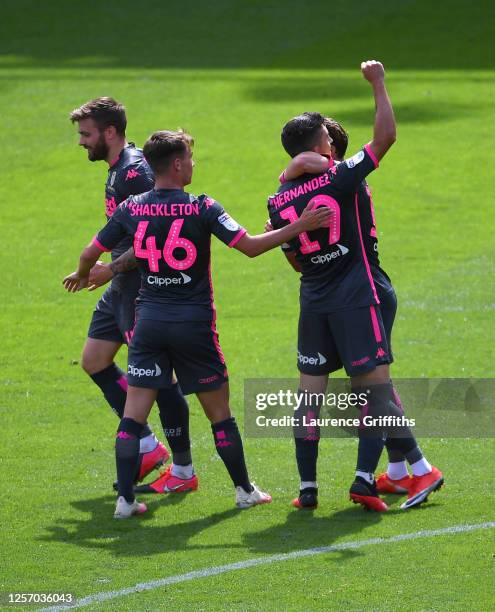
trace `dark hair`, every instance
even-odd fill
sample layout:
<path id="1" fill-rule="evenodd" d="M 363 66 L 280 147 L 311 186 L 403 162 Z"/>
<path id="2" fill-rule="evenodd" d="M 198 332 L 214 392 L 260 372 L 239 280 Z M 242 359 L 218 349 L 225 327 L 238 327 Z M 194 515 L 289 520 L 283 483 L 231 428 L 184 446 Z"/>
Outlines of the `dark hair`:
<path id="1" fill-rule="evenodd" d="M 168 130 L 154 132 L 148 139 L 144 145 L 143 150 L 144 155 L 147 161 L 155 175 L 159 175 L 167 170 L 174 157 L 183 157 L 189 147 L 193 146 L 194 142 L 193 138 L 183 130 L 179 129 L 178 131 L 166 131 Z"/>
<path id="2" fill-rule="evenodd" d="M 340 123 L 333 119 L 325 116 L 324 121 L 324 125 L 333 141 L 332 144 L 335 148 L 339 160 L 344 159 L 346 152 L 348 144 L 348 135 Z"/>
<path id="3" fill-rule="evenodd" d="M 70 118 L 73 123 L 90 118 L 94 120 L 101 133 L 106 127 L 114 126 L 118 134 L 125 135 L 127 120 L 124 106 L 112 98 L 108 97 L 101 97 L 89 101 L 78 108 L 74 109 L 70 114 Z"/>
<path id="4" fill-rule="evenodd" d="M 302 152 L 310 150 L 317 144 L 320 136 L 320 129 L 324 124 L 324 118 L 320 113 L 312 112 L 306 112 L 288 121 L 283 128 L 281 136 L 282 145 L 288 154 L 293 157 Z"/>

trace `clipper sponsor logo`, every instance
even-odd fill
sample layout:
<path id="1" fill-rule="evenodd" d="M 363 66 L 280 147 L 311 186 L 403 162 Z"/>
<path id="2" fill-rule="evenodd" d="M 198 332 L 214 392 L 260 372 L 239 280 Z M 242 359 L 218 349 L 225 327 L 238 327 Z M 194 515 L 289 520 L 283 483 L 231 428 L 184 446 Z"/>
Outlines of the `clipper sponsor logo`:
<path id="1" fill-rule="evenodd" d="M 365 155 L 364 151 L 360 151 L 352 157 L 347 160 L 345 160 L 345 164 L 349 167 L 347 168 L 353 168 L 357 165 L 363 160 Z"/>
<path id="2" fill-rule="evenodd" d="M 311 262 L 315 264 L 323 264 L 328 263 L 333 260 L 345 255 L 349 252 L 349 249 L 343 245 L 337 244 L 338 250 L 333 251 L 324 255 L 316 255 L 311 258 Z"/>
<path id="3" fill-rule="evenodd" d="M 161 369 L 157 363 L 155 363 L 155 368 L 153 369 L 139 368 L 131 364 L 128 365 L 128 374 L 138 378 L 143 377 L 156 377 L 160 376 L 162 372 Z"/>
<path id="4" fill-rule="evenodd" d="M 298 351 L 298 361 L 303 365 L 322 365 L 326 363 L 327 359 L 322 354 L 318 352 L 316 357 L 312 357 L 304 355 Z"/>
<path id="5" fill-rule="evenodd" d="M 192 278 L 180 271 L 181 277 L 161 277 L 149 275 L 147 279 L 148 284 L 155 285 L 159 287 L 163 286 L 167 287 L 171 285 L 184 285 L 191 282 Z"/>
<path id="6" fill-rule="evenodd" d="M 228 213 L 224 213 L 218 217 L 218 222 L 230 231 L 236 231 L 240 229 L 240 227 L 238 223 L 233 219 L 232 219 Z"/>

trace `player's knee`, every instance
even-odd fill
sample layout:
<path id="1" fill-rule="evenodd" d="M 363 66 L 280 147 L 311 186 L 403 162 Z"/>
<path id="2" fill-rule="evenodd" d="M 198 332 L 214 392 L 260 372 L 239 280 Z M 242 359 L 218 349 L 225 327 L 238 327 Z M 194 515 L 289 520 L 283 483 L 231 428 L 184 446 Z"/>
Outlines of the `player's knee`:
<path id="1" fill-rule="evenodd" d="M 87 347 L 86 346 L 82 353 L 81 363 L 81 367 L 88 375 L 92 375 L 97 373 L 103 370 L 110 365 L 114 361 L 94 351 Z"/>

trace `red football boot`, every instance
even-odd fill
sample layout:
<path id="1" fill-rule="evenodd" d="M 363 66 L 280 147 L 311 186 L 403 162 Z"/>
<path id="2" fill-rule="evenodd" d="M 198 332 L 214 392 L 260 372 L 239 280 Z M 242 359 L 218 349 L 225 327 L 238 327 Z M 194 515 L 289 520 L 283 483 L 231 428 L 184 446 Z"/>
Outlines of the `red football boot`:
<path id="1" fill-rule="evenodd" d="M 350 500 L 357 504 L 361 504 L 365 509 L 380 512 L 388 511 L 388 505 L 378 496 L 376 483 L 371 484 L 361 477 L 357 476 L 351 487 L 349 492 Z"/>
<path id="2" fill-rule="evenodd" d="M 376 480 L 376 484 L 377 492 L 383 494 L 407 494 L 412 484 L 413 480 L 410 475 L 400 479 L 391 479 L 386 472 L 379 475 Z"/>
<path id="3" fill-rule="evenodd" d="M 167 462 L 170 457 L 170 453 L 160 441 L 154 450 L 146 453 L 140 453 L 139 458 L 139 471 L 137 480 L 138 482 L 142 480 L 151 472 Z"/>
<path id="4" fill-rule="evenodd" d="M 184 479 L 177 477 L 172 474 L 172 467 L 170 464 L 155 481 L 135 488 L 135 492 L 148 493 L 156 493 L 160 494 L 171 493 L 183 493 L 195 491 L 198 489 L 199 484 L 197 476 L 194 474 L 190 479 Z"/>
<path id="5" fill-rule="evenodd" d="M 440 489 L 444 482 L 443 475 L 438 468 L 432 466 L 432 471 L 422 476 L 412 476 L 412 483 L 409 489 L 407 501 L 401 505 L 401 509 L 407 509 L 418 506 L 427 500 L 429 494 Z"/>

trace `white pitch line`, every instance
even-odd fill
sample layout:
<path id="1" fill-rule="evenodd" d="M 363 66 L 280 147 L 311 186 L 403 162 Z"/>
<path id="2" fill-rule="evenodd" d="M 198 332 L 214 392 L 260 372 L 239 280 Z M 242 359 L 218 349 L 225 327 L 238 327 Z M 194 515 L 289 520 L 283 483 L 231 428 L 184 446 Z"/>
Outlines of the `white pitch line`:
<path id="1" fill-rule="evenodd" d="M 94 603 L 100 603 L 109 600 L 144 591 L 149 591 L 165 586 L 184 582 L 201 578 L 205 578 L 237 570 L 241 570 L 262 565 L 287 561 L 303 557 L 307 557 L 344 550 L 355 549 L 378 544 L 391 544 L 409 540 L 453 534 L 466 533 L 481 530 L 495 528 L 495 521 L 471 525 L 459 525 L 433 530 L 427 530 L 393 536 L 386 538 L 377 537 L 365 540 L 346 542 L 339 544 L 325 546 L 256 558 L 220 566 L 212 567 L 142 583 L 118 590 L 96 593 L 80 599 L 73 604 L 57 605 L 37 610 L 40 612 L 53 612 L 84 607 Z"/>

